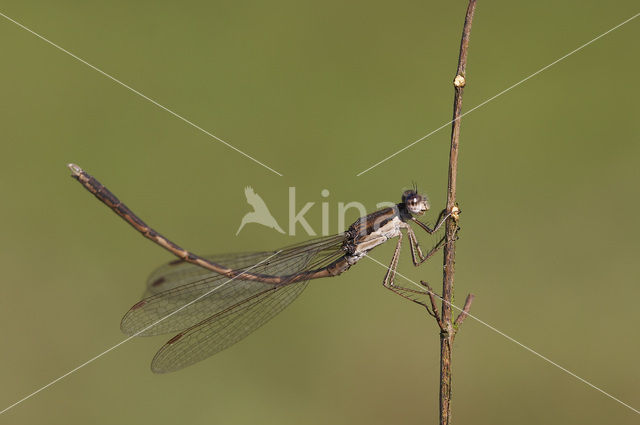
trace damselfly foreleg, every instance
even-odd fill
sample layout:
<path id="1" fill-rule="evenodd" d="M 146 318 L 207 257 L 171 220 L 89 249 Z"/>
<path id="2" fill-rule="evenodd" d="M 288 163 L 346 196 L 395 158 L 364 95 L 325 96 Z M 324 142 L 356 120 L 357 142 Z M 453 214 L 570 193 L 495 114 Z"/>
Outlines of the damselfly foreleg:
<path id="1" fill-rule="evenodd" d="M 420 265 L 440 250 L 444 245 L 447 236 L 443 236 L 431 250 L 425 255 L 423 254 L 414 231 L 410 226 L 406 226 L 407 232 L 410 241 L 410 245 L 413 263 L 416 267 Z M 418 225 L 428 233 L 432 234 L 436 232 L 453 213 L 443 210 L 440 214 L 436 224 L 433 229 L 414 218 L 411 220 Z"/>
<path id="2" fill-rule="evenodd" d="M 446 241 L 446 236 L 443 236 L 433 248 L 425 255 L 423 254 L 414 231 L 411 227 L 407 227 L 407 234 L 409 238 L 413 264 L 416 266 L 420 265 L 431 257 L 441 249 L 444 245 L 445 239 Z"/>
<path id="3" fill-rule="evenodd" d="M 432 234 L 436 232 L 452 214 L 446 210 L 442 210 L 435 225 L 432 230 L 427 224 L 423 223 L 414 217 L 411 218 L 412 221 L 418 225 L 429 234 Z"/>

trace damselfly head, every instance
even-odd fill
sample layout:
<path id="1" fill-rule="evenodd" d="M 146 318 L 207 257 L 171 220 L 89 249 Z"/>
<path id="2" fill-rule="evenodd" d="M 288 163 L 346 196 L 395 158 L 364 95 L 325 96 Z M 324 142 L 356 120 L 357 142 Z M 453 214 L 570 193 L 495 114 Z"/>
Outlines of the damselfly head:
<path id="1" fill-rule="evenodd" d="M 427 197 L 419 194 L 416 190 L 408 190 L 403 193 L 402 200 L 408 211 L 413 215 L 421 215 L 425 213 L 429 208 L 429 203 Z"/>

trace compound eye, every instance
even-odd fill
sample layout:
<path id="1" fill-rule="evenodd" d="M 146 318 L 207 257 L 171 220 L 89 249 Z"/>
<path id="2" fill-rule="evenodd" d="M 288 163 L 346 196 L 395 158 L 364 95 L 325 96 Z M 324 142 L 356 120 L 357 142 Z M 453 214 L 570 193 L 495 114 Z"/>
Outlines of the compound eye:
<path id="1" fill-rule="evenodd" d="M 413 213 L 417 212 L 418 208 L 419 201 L 417 197 L 411 197 L 407 202 L 409 211 L 410 211 Z"/>

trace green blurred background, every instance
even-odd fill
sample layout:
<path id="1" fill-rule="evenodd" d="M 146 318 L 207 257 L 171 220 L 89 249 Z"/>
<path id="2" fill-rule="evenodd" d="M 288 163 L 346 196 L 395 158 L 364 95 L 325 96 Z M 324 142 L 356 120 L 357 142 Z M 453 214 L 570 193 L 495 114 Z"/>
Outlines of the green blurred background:
<path id="1" fill-rule="evenodd" d="M 141 294 L 147 273 L 172 257 L 142 238 L 70 179 L 65 164 L 75 161 L 106 184 L 146 220 L 179 243 L 201 254 L 275 248 L 308 238 L 300 227 L 294 238 L 254 224 L 235 236 L 241 217 L 249 210 L 242 190 L 249 184 L 263 197 L 282 226 L 287 226 L 288 186 L 296 186 L 298 204 L 317 202 L 306 218 L 319 230 L 321 191 L 328 188 L 333 232 L 338 202 L 360 201 L 373 210 L 377 202 L 398 200 L 401 190 L 415 181 L 430 195 L 435 212 L 444 206 L 449 130 L 445 129 L 362 176 L 355 174 L 450 120 L 454 75 L 466 2 L 318 2 L 277 0 L 269 2 L 31 1 L 2 1 L 0 11 L 283 173 L 281 178 L 191 127 L 5 19 L 0 19 L 3 58 L 0 70 L 2 147 L 0 156 L 1 296 L 0 410 L 122 340 L 118 320 Z M 467 292 L 476 293 L 473 314 L 634 407 L 640 408 L 638 319 L 640 232 L 638 220 L 640 133 L 637 79 L 640 19 L 627 24 L 463 119 L 458 196 L 464 213 L 457 257 L 456 302 L 461 305 Z M 383 268 L 364 260 L 343 276 L 313 282 L 299 300 L 251 337 L 208 360 L 174 374 L 153 376 L 148 363 L 166 337 L 134 339 L 1 416 L 0 424 L 114 424 L 118 423 L 191 424 L 437 424 L 439 332 L 424 311 L 381 288 Z M 469 318 L 454 345 L 454 423 L 637 423 L 638 415 Z M 562 2 L 479 2 L 472 34 L 464 108 L 473 107 L 638 12 L 636 1 L 605 2 L 574 0 Z M 441 259 L 416 270 L 405 252 L 400 271 L 415 280 L 426 279 L 439 287 Z M 373 257 L 387 263 L 394 248 L 390 244 L 373 251 Z"/>

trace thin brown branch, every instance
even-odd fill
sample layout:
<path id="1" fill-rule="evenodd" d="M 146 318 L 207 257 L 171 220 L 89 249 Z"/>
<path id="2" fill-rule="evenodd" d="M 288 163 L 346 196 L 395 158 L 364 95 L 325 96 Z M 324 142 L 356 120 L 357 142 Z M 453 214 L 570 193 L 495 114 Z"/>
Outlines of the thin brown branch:
<path id="1" fill-rule="evenodd" d="M 448 218 L 446 224 L 446 240 L 444 248 L 444 261 L 441 322 L 443 327 L 440 336 L 441 355 L 440 388 L 440 425 L 450 425 L 451 413 L 451 351 L 455 330 L 452 321 L 452 304 L 454 285 L 455 263 L 455 246 L 458 221 L 455 215 Z M 458 158 L 463 89 L 466 83 L 466 68 L 470 34 L 477 0 L 469 0 L 461 40 L 457 71 L 454 80 L 455 95 L 454 101 L 448 179 L 447 202 L 446 208 L 448 212 L 455 212 L 456 201 Z"/>
<path id="2" fill-rule="evenodd" d="M 459 314 L 455 320 L 454 325 L 454 332 L 457 333 L 460 327 L 468 315 L 474 298 L 474 294 L 468 294 L 462 311 Z"/>
<path id="3" fill-rule="evenodd" d="M 421 280 L 421 284 L 427 288 L 427 292 L 429 296 L 431 304 L 431 311 L 427 308 L 429 312 L 436 320 L 441 330 L 445 329 L 440 317 L 440 314 L 438 310 L 436 297 L 441 298 L 433 292 L 433 290 L 427 282 Z"/>

